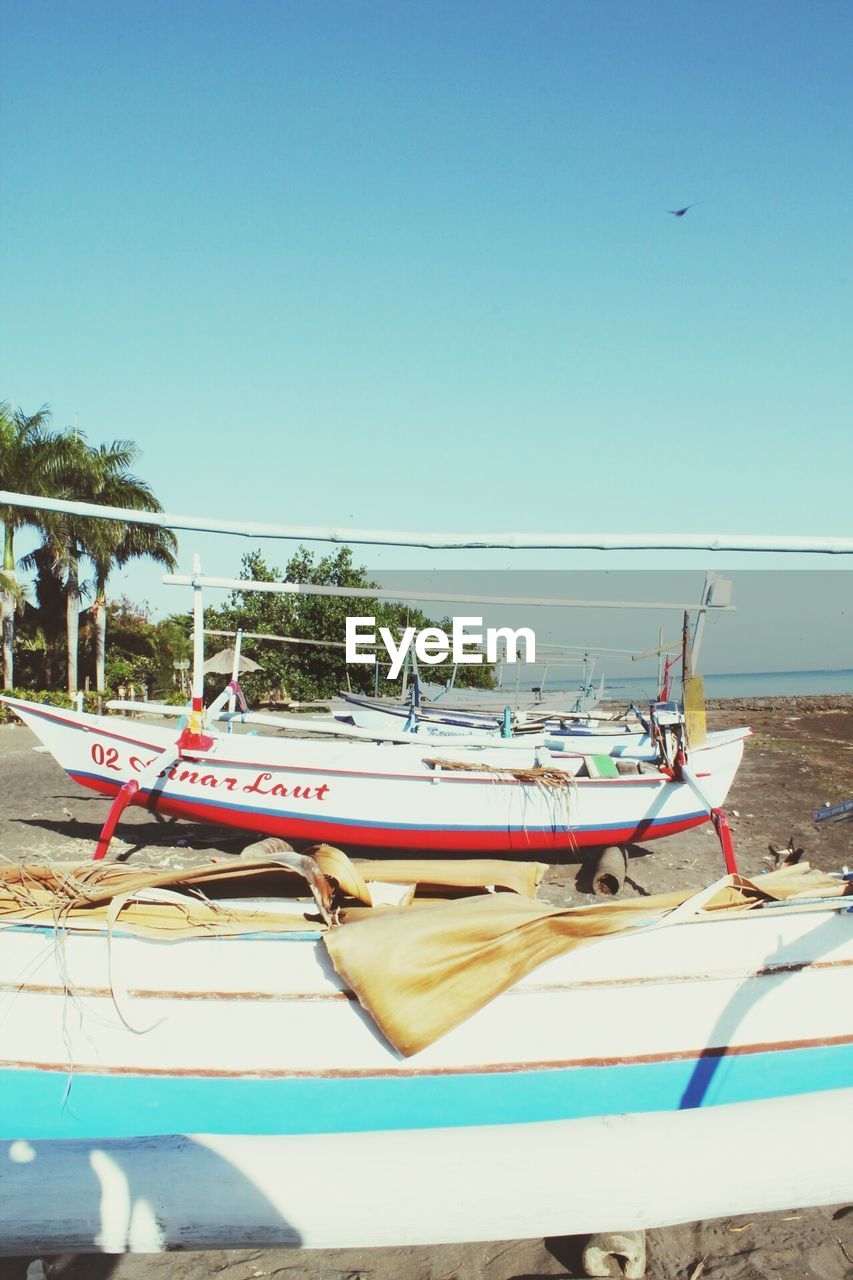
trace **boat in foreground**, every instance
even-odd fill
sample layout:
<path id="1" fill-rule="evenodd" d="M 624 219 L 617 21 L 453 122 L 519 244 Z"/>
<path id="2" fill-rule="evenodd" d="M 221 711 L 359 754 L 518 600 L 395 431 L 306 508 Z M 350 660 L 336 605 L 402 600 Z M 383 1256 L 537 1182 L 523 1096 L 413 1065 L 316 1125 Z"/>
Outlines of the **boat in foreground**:
<path id="1" fill-rule="evenodd" d="M 5 701 L 36 734 L 70 776 L 87 788 L 166 814 L 294 839 L 376 848 L 439 850 L 443 853 L 574 851 L 658 838 L 702 824 L 725 799 L 741 759 L 747 729 L 717 734 L 689 754 L 689 772 L 666 762 L 657 767 L 644 763 L 614 762 L 610 758 L 553 753 L 544 748 L 477 745 L 455 753 L 452 744 L 346 742 L 240 734 L 186 734 L 117 716 L 99 717 L 5 697 Z"/>
<path id="2" fill-rule="evenodd" d="M 207 867 L 198 872 L 137 874 L 132 866 L 85 864 L 0 870 L 0 1013 L 4 1030 L 0 1060 L 0 1249 L 7 1254 L 287 1245 L 323 1248 L 447 1242 L 632 1230 L 707 1217 L 829 1203 L 853 1196 L 853 1164 L 839 1130 L 853 1103 L 853 1045 L 849 993 L 853 946 L 849 883 L 796 868 L 792 887 L 781 872 L 751 884 L 732 877 L 680 906 L 677 896 L 563 911 L 512 892 L 377 912 L 362 903 L 326 928 L 313 901 L 277 899 L 268 879 L 283 867 Z M 362 876 L 420 880 L 425 872 L 374 866 Z M 238 896 L 239 880 L 263 874 L 264 899 Z M 480 882 L 501 881 L 492 863 Z"/>

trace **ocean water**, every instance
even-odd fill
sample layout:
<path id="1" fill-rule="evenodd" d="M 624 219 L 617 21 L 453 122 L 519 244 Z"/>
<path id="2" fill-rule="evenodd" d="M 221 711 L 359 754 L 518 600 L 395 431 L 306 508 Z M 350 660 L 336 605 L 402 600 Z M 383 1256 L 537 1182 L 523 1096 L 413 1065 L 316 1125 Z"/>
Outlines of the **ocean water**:
<path id="1" fill-rule="evenodd" d="M 727 698 L 771 696 L 853 694 L 853 668 L 844 670 L 790 671 L 715 674 L 703 674 L 705 696 L 709 698 Z M 636 676 L 632 674 L 610 677 L 605 676 L 605 698 L 647 700 L 656 695 L 655 676 Z M 577 680 L 551 680 L 546 677 L 545 691 L 570 690 L 577 689 Z M 675 692 L 680 694 L 680 682 L 676 680 Z M 527 681 L 522 687 L 530 688 L 535 681 Z M 593 684 L 597 685 L 599 677 L 593 679 Z"/>

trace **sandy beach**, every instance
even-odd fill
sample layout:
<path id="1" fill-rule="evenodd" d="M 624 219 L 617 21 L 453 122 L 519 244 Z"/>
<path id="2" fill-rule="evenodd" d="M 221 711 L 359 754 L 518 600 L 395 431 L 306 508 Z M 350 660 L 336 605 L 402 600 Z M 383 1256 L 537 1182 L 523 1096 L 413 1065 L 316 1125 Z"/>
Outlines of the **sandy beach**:
<path id="1" fill-rule="evenodd" d="M 748 723 L 754 732 L 726 804 L 741 872 L 754 878 L 767 868 L 768 844 L 783 848 L 791 841 L 813 865 L 829 871 L 853 862 L 853 822 L 815 822 L 814 811 L 853 797 L 853 696 L 779 698 L 710 704 L 708 719 L 712 729 Z M 45 1276 L 68 1279 L 160 1277 L 181 1280 L 220 1274 L 236 1280 L 287 1274 L 295 1278 L 372 1277 L 383 1280 L 406 1276 L 418 1280 L 519 1280 L 527 1276 L 581 1276 L 578 1238 L 317 1253 L 298 1250 L 256 1250 L 248 1240 L 244 1250 L 140 1256 L 68 1256 L 43 1261 Z M 792 1205 L 784 1212 L 694 1223 L 647 1233 L 648 1275 L 659 1280 L 698 1280 L 699 1275 L 748 1280 L 842 1280 L 853 1275 L 853 1206 L 837 1205 L 808 1210 Z M 21 860 L 30 855 L 88 858 L 107 809 L 107 801 L 74 785 L 21 725 L 0 726 L 0 854 Z M 624 894 L 645 894 L 708 883 L 722 874 L 722 858 L 711 824 L 668 839 L 632 847 Z M 216 832 L 171 820 L 157 820 L 143 810 L 131 810 L 122 822 L 114 851 L 125 856 L 191 858 L 212 852 L 235 853 L 252 838 L 220 840 Z M 588 902 L 583 868 L 574 862 L 551 866 L 541 894 L 554 902 Z M 32 1258 L 0 1259 L 0 1280 L 39 1275 Z M 846 1141 L 839 1116 L 839 1135 L 827 1135 L 827 1141 Z M 732 1151 L 732 1160 L 749 1159 L 748 1151 Z"/>

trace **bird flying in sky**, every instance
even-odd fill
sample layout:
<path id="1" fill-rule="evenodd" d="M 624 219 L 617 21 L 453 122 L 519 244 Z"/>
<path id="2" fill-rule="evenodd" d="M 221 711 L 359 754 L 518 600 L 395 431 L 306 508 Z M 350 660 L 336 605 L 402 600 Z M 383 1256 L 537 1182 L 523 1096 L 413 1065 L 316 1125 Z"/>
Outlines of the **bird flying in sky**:
<path id="1" fill-rule="evenodd" d="M 679 218 L 683 217 L 689 209 L 696 206 L 694 205 L 700 202 L 695 202 L 679 209 L 667 211 Z"/>

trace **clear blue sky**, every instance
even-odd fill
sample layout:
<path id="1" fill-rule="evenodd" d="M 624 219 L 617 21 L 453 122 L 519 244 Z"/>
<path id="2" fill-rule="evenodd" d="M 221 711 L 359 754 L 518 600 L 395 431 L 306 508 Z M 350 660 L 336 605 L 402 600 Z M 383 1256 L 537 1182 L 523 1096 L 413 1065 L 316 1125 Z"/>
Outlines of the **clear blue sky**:
<path id="1" fill-rule="evenodd" d="M 386 2 L 3 0 L 0 66 L 3 213 L 0 396 L 30 412 L 47 401 L 59 426 L 77 424 L 93 442 L 131 436 L 144 449 L 140 469 L 167 509 L 292 522 L 436 529 L 666 529 L 761 532 L 850 533 L 853 151 L 852 5 L 845 0 L 658 1 Z M 209 571 L 234 572 L 243 548 L 235 542 L 205 556 Z M 156 595 L 157 571 L 133 570 L 130 589 Z M 401 567 L 403 553 L 372 553 L 365 560 Z M 683 219 L 666 212 L 697 201 Z"/>
<path id="2" fill-rule="evenodd" d="M 485 626 L 533 628 L 540 658 L 547 656 L 547 645 L 623 651 L 602 656 L 599 671 L 611 676 L 655 673 L 658 659 L 652 657 L 639 667 L 627 655 L 658 647 L 661 628 L 666 645 L 681 640 L 684 607 L 698 604 L 706 577 L 702 571 L 606 570 L 602 561 L 594 571 L 402 571 L 385 575 L 386 585 L 485 596 L 630 602 L 647 605 L 666 603 L 672 608 L 574 608 L 547 606 L 434 603 L 425 609 L 434 619 L 453 614 L 483 616 Z M 853 670 L 853 596 L 849 569 L 830 572 L 736 569 L 724 575 L 730 583 L 732 610 L 710 611 L 701 641 L 698 668 L 707 673 L 842 669 Z"/>

